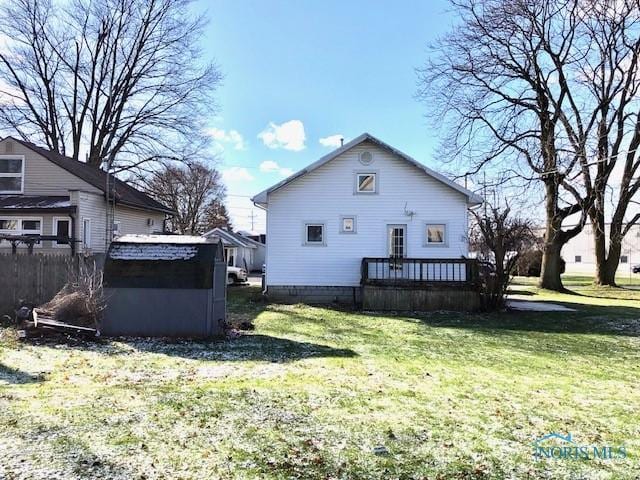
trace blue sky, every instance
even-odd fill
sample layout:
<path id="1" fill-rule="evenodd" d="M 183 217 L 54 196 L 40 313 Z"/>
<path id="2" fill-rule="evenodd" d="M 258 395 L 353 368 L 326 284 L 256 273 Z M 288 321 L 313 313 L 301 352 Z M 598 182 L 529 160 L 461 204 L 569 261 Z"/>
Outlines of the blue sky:
<path id="1" fill-rule="evenodd" d="M 226 77 L 218 93 L 219 115 L 211 119 L 209 132 L 216 139 L 219 161 L 228 189 L 228 203 L 235 229 L 249 229 L 253 212 L 255 230 L 264 230 L 264 213 L 252 206 L 248 198 L 332 150 L 337 141 L 328 137 L 341 134 L 347 140 L 367 131 L 432 167 L 438 168 L 438 162 L 431 156 L 438 141 L 437 133 L 430 130 L 425 115 L 427 107 L 415 100 L 416 80 L 415 68 L 423 64 L 428 54 L 426 46 L 453 23 L 444 0 L 390 2 L 376 1 L 259 1 L 218 0 L 201 2 L 200 6 L 208 11 L 209 23 L 204 41 L 207 55 L 215 59 Z"/>

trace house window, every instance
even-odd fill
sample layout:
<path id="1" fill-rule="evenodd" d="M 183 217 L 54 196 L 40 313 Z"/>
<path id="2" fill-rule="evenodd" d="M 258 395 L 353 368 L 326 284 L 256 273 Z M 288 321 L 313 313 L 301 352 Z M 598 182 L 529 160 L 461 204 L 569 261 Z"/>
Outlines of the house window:
<path id="1" fill-rule="evenodd" d="M 620 262 L 621 264 L 625 264 L 628 263 L 628 256 L 626 255 L 621 255 L 620 258 Z"/>
<path id="2" fill-rule="evenodd" d="M 14 233 L 13 231 L 17 230 L 19 221 L 18 219 L 0 219 L 0 231 L 11 234 Z"/>
<path id="3" fill-rule="evenodd" d="M 340 232 L 343 233 L 355 233 L 356 231 L 356 220 L 355 216 L 344 216 L 342 217 L 341 218 L 341 227 Z"/>
<path id="4" fill-rule="evenodd" d="M 69 218 L 60 217 L 62 218 L 53 218 L 53 231 L 54 235 L 63 238 L 70 239 L 71 235 L 71 222 Z M 54 240 L 54 246 L 58 247 L 69 246 L 70 244 L 69 240 Z"/>
<path id="5" fill-rule="evenodd" d="M 316 223 L 309 223 L 305 225 L 305 244 L 310 245 L 324 245 L 325 238 L 324 231 L 324 224 Z"/>
<path id="6" fill-rule="evenodd" d="M 426 224 L 426 245 L 444 245 L 446 242 L 446 224 Z"/>
<path id="7" fill-rule="evenodd" d="M 235 266 L 235 260 L 237 253 L 237 249 L 235 248 L 225 248 L 224 253 L 225 251 L 225 256 L 227 261 L 227 265 L 230 266 Z"/>
<path id="8" fill-rule="evenodd" d="M 113 222 L 113 226 L 112 233 L 113 237 L 116 237 L 120 235 L 121 233 L 121 222 L 119 221 L 115 221 Z"/>
<path id="9" fill-rule="evenodd" d="M 374 173 L 358 173 L 356 176 L 356 193 L 377 193 L 377 175 Z"/>
<path id="10" fill-rule="evenodd" d="M 582 257 L 580 255 L 576 255 L 575 258 L 575 263 L 581 263 L 582 261 Z"/>
<path id="11" fill-rule="evenodd" d="M 6 217 L 4 218 L 0 218 L 0 234 L 11 235 L 42 235 L 42 218 L 18 218 Z M 0 241 L 1 246 L 8 246 L 11 244 L 7 241 Z M 26 246 L 24 244 L 17 245 L 20 247 Z"/>
<path id="12" fill-rule="evenodd" d="M 82 238 L 84 250 L 91 250 L 91 218 L 83 218 L 83 229 Z"/>
<path id="13" fill-rule="evenodd" d="M 23 193 L 24 166 L 24 161 L 23 157 L 9 156 L 0 156 L 0 193 L 4 194 L 17 193 Z"/>

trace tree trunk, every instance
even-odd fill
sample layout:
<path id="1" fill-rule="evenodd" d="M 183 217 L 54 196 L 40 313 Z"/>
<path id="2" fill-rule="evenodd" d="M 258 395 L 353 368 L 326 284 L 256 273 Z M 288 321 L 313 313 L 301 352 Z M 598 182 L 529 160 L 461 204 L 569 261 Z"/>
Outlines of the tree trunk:
<path id="1" fill-rule="evenodd" d="M 621 243 L 611 241 L 607 258 L 601 265 L 599 263 L 597 270 L 596 283 L 600 285 L 613 287 L 617 286 L 615 278 L 620 259 L 621 249 Z"/>
<path id="2" fill-rule="evenodd" d="M 562 217 L 558 215 L 557 207 L 558 187 L 554 179 L 545 181 L 546 198 L 545 199 L 546 229 L 544 239 L 544 245 L 539 286 L 546 289 L 560 291 L 564 289 L 561 278 L 561 250 L 564 243 L 562 236 Z"/>
<path id="3" fill-rule="evenodd" d="M 545 241 L 545 244 L 543 253 L 541 273 L 539 284 L 541 288 L 558 291 L 564 290 L 561 278 L 561 252 L 562 244 L 555 239 L 552 241 Z"/>

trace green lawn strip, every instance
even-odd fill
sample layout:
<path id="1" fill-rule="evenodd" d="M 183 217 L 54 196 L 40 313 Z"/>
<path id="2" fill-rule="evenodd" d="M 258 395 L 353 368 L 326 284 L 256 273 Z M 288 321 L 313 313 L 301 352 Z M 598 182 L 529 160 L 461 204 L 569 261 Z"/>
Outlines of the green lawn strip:
<path id="1" fill-rule="evenodd" d="M 358 478 L 634 478 L 640 475 L 639 387 L 640 353 L 637 329 L 637 299 L 587 300 L 591 297 L 562 294 L 562 303 L 577 305 L 578 313 L 421 314 L 405 315 L 371 312 L 362 313 L 307 306 L 264 305 L 250 290 L 231 289 L 230 313 L 255 319 L 256 330 L 232 341 L 166 343 L 154 340 L 19 343 L 3 340 L 0 344 L 0 430 L 7 441 L 0 441 L 0 455 L 10 460 L 0 465 L 0 477 L 45 478 L 53 471 L 66 478 Z M 580 444 L 627 446 L 628 460 L 596 461 L 533 460 L 533 440 L 553 431 L 572 434 Z M 532 297 L 558 300 L 557 294 L 532 289 Z M 10 445 L 20 446 L 20 457 L 13 462 Z M 383 445 L 388 453 L 376 456 L 373 449 Z"/>

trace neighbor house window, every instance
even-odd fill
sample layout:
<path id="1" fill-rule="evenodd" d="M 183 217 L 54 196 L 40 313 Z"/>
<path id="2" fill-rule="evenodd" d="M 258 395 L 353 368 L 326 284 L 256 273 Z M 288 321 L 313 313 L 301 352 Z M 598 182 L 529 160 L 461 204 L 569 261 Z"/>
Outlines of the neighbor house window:
<path id="1" fill-rule="evenodd" d="M 65 217 L 63 218 L 54 218 L 53 223 L 53 234 L 58 237 L 65 238 L 68 240 L 58 240 L 54 241 L 54 246 L 66 246 L 70 245 L 69 239 L 71 236 L 71 220 Z"/>
<path id="2" fill-rule="evenodd" d="M 310 245 L 324 245 L 325 239 L 324 224 L 316 223 L 309 223 L 305 225 L 305 244 Z"/>
<path id="3" fill-rule="evenodd" d="M 9 156 L 0 156 L 0 193 L 4 194 L 19 193 L 23 193 L 24 165 L 24 161 L 23 157 Z"/>
<path id="4" fill-rule="evenodd" d="M 581 263 L 582 259 L 583 258 L 579 255 L 576 255 L 575 258 L 575 263 Z"/>
<path id="5" fill-rule="evenodd" d="M 6 217 L 4 218 L 0 218 L 0 234 L 11 235 L 42 235 L 42 218 L 16 218 Z M 0 241 L 1 246 L 8 246 L 11 244 L 6 241 Z M 20 243 L 19 247 L 27 246 Z"/>
<path id="6" fill-rule="evenodd" d="M 356 176 L 356 193 L 377 193 L 377 177 L 376 173 L 358 173 Z"/>
<path id="7" fill-rule="evenodd" d="M 8 233 L 11 234 L 15 233 L 14 231 L 18 230 L 19 220 L 20 219 L 0 219 L 0 231 L 4 233 Z"/>
<path id="8" fill-rule="evenodd" d="M 628 256 L 626 255 L 621 255 L 620 258 L 620 263 L 626 264 L 627 262 L 628 264 Z"/>
<path id="9" fill-rule="evenodd" d="M 341 227 L 340 232 L 343 233 L 355 233 L 356 231 L 356 220 L 355 216 L 344 216 L 342 217 L 341 218 Z"/>
<path id="10" fill-rule="evenodd" d="M 444 245 L 446 242 L 446 224 L 426 224 L 426 245 Z"/>
<path id="11" fill-rule="evenodd" d="M 85 250 L 91 249 L 91 218 L 83 218 L 83 230 L 82 236 L 83 246 Z"/>

